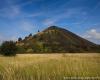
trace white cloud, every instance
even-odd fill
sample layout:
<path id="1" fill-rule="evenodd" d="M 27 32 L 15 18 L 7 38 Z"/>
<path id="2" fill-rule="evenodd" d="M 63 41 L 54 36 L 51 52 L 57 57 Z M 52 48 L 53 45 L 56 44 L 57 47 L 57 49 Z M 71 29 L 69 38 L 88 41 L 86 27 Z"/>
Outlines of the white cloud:
<path id="1" fill-rule="evenodd" d="M 65 10 L 56 14 L 55 15 L 48 18 L 43 21 L 43 24 L 46 25 L 50 25 L 54 24 L 59 21 L 63 19 L 67 19 L 66 20 L 71 18 L 75 18 L 76 16 L 80 17 L 84 17 L 87 13 L 83 11 L 82 12 L 82 8 L 71 8 L 66 10 Z"/>
<path id="2" fill-rule="evenodd" d="M 33 24 L 29 21 L 23 20 L 24 21 L 20 21 L 19 27 L 20 25 L 21 30 L 29 32 L 31 32 L 34 28 Z"/>
<path id="3" fill-rule="evenodd" d="M 99 43 L 100 45 L 100 32 L 99 32 L 95 29 L 91 29 L 85 33 L 83 37 L 85 38 L 98 44 Z"/>
<path id="4" fill-rule="evenodd" d="M 18 7 L 14 6 L 12 7 L 8 8 L 10 9 L 5 9 L 1 11 L 0 12 L 0 17 L 11 19 L 21 18 L 19 19 L 24 18 L 32 18 L 42 15 L 44 13 L 38 13 L 40 12 L 34 13 L 30 13 L 22 12 L 20 8 L 21 7 L 16 6 Z"/>
<path id="5" fill-rule="evenodd" d="M 40 13 L 38 12 L 36 13 L 30 13 L 32 14 L 23 13 L 21 16 L 21 18 L 25 18 L 36 17 L 42 15 L 44 13 Z"/>
<path id="6" fill-rule="evenodd" d="M 100 6 L 100 0 L 96 5 L 97 6 L 93 6 L 95 7 L 90 11 L 93 12 Z"/>
<path id="7" fill-rule="evenodd" d="M 12 40 L 15 41 L 19 38 L 16 37 L 17 35 L 8 36 L 3 34 L 0 34 L 0 44 L 4 41 Z"/>
<path id="8" fill-rule="evenodd" d="M 52 19 L 45 19 L 43 22 L 44 25 L 49 26 L 54 25 L 55 24 L 57 20 L 56 19 L 50 20 Z"/>
<path id="9" fill-rule="evenodd" d="M 11 18 L 13 18 L 19 15 L 20 13 L 20 8 L 18 7 L 13 6 L 8 9 L 5 9 L 0 12 L 0 17 Z"/>
<path id="10" fill-rule="evenodd" d="M 11 18 L 13 18 L 19 15 L 21 11 L 20 8 L 20 6 L 15 6 L 13 3 L 15 2 L 11 0 L 7 1 L 9 0 L 6 0 L 7 6 L 5 8 L 5 6 L 1 9 L 0 10 L 0 17 Z"/>
<path id="11" fill-rule="evenodd" d="M 20 18 L 24 18 L 33 17 L 39 16 L 43 13 L 32 13 L 28 14 L 28 13 L 22 11 L 22 7 L 23 7 L 32 3 L 34 1 L 32 0 L 19 4 L 12 4 L 15 2 L 12 0 L 8 0 L 10 1 L 6 1 L 8 5 L 8 6 L 1 9 L 0 10 L 0 17 L 2 17 L 10 19 Z"/>
<path id="12" fill-rule="evenodd" d="M 90 37 L 90 38 L 99 39 L 100 41 L 100 32 L 96 32 L 98 31 L 96 29 L 92 29 L 87 32 Z"/>

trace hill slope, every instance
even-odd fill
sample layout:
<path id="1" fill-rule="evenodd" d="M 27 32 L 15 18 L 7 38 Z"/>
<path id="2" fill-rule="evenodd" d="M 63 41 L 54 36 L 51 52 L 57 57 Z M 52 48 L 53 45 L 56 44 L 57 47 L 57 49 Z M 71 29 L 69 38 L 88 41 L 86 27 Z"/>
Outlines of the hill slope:
<path id="1" fill-rule="evenodd" d="M 27 37 L 23 40 L 17 42 L 17 45 L 21 47 L 25 52 L 99 52 L 99 48 L 98 45 L 95 44 L 87 40 L 82 38 L 71 32 L 62 28 L 56 26 L 52 26 L 48 28 L 41 32 L 39 32 L 36 34 L 32 36 L 33 35 L 31 35 Z"/>

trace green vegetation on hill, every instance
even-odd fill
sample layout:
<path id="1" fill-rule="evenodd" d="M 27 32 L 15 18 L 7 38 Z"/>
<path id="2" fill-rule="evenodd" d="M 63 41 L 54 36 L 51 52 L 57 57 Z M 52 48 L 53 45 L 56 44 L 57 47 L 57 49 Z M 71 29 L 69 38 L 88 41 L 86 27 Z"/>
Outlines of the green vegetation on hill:
<path id="1" fill-rule="evenodd" d="M 82 38 L 71 32 L 62 28 L 56 27 L 57 26 L 52 26 L 48 28 L 41 32 L 39 30 L 38 33 L 34 35 L 30 34 L 28 37 L 24 37 L 26 38 L 22 40 L 20 37 L 17 43 L 16 41 L 16 44 L 19 48 L 19 52 L 38 52 L 36 53 L 40 52 L 38 53 L 42 52 L 40 53 L 49 52 L 53 53 L 56 52 L 60 53 L 63 52 L 69 52 L 73 53 L 78 52 L 100 52 L 99 50 L 100 48 L 99 46 L 87 40 Z"/>

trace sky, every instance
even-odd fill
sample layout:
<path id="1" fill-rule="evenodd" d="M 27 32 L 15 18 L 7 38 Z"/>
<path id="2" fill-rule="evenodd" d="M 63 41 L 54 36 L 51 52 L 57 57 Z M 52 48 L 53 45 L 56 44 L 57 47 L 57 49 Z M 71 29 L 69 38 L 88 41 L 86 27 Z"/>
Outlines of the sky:
<path id="1" fill-rule="evenodd" d="M 23 38 L 31 33 L 34 35 L 35 34 L 40 30 L 41 31 L 50 26 L 52 26 L 52 25 L 61 27 L 71 31 L 76 34 L 80 36 L 97 44 L 100 44 L 100 0 L 0 0 L 0 43 L 1 43 L 6 40 L 16 40 L 20 37 L 22 37 Z"/>

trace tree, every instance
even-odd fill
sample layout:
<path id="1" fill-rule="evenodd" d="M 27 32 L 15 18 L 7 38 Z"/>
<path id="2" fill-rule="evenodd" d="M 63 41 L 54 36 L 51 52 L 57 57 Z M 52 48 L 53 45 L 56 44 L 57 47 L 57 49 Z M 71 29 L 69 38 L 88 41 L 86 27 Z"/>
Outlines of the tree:
<path id="1" fill-rule="evenodd" d="M 22 41 L 22 40 L 21 36 L 19 39 L 18 37 L 18 41 Z"/>
<path id="2" fill-rule="evenodd" d="M 40 32 L 39 29 L 38 32 Z"/>
<path id="3" fill-rule="evenodd" d="M 30 38 L 32 35 L 32 33 L 30 33 L 29 36 Z"/>
<path id="4" fill-rule="evenodd" d="M 27 40 L 28 38 L 26 35 L 25 39 Z"/>
<path id="5" fill-rule="evenodd" d="M 15 42 L 11 41 L 6 41 L 2 43 L 1 48 L 1 54 L 5 56 L 15 56 L 17 51 L 17 47 Z"/>

